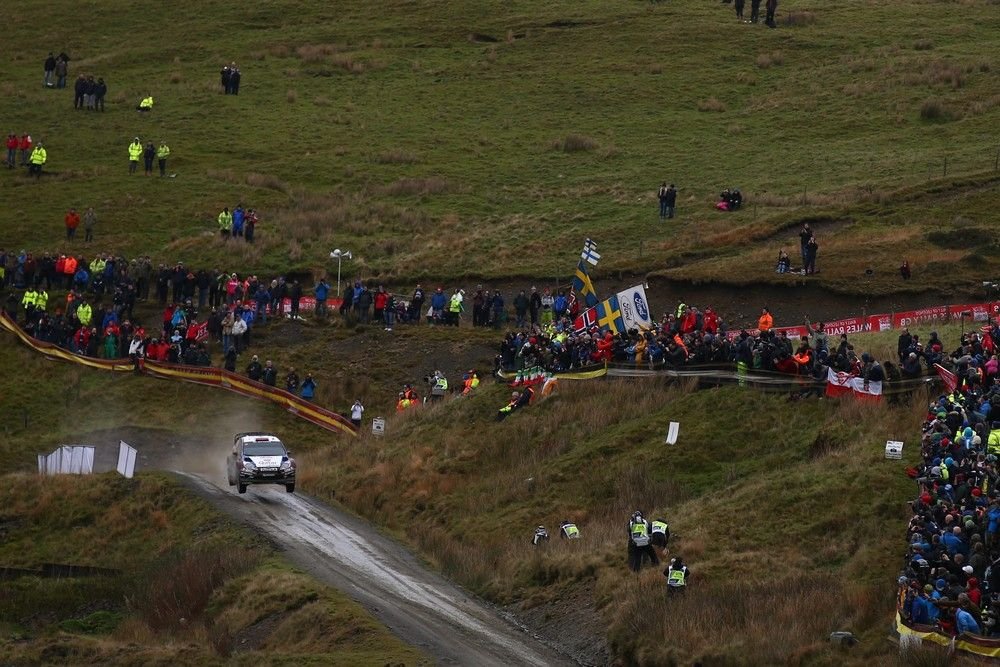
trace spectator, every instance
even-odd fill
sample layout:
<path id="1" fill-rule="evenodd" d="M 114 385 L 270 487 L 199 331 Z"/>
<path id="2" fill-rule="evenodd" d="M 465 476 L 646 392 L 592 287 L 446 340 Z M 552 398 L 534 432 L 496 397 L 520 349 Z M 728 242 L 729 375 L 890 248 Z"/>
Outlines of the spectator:
<path id="1" fill-rule="evenodd" d="M 300 303 L 302 295 L 302 288 L 298 280 L 293 280 L 289 293 L 290 299 L 290 318 L 294 320 L 300 319 Z"/>
<path id="2" fill-rule="evenodd" d="M 356 427 L 360 428 L 362 421 L 363 412 L 366 410 L 360 400 L 357 398 L 351 407 L 351 421 L 354 425 Z"/>
<path id="3" fill-rule="evenodd" d="M 133 174 L 137 171 L 139 160 L 143 154 L 143 147 L 140 141 L 139 137 L 135 137 L 128 147 L 129 165 L 129 175 Z"/>
<path id="4" fill-rule="evenodd" d="M 900 273 L 903 280 L 909 280 L 911 276 L 911 272 L 908 260 L 904 260 L 900 268 Z"/>
<path id="5" fill-rule="evenodd" d="M 103 79 L 98 77 L 95 88 L 95 111 L 98 107 L 102 113 L 105 111 L 105 97 L 107 93 L 107 86 Z"/>
<path id="6" fill-rule="evenodd" d="M 226 206 L 221 213 L 218 215 L 217 220 L 221 236 L 224 241 L 229 239 L 232 231 L 232 215 Z"/>
<path id="7" fill-rule="evenodd" d="M 809 223 L 804 223 L 802 228 L 799 233 L 802 266 L 805 267 L 807 260 L 807 248 L 810 238 L 812 238 L 813 234 L 811 229 Z"/>
<path id="8" fill-rule="evenodd" d="M 85 99 L 86 79 L 81 73 L 75 82 L 74 91 L 74 108 L 81 110 L 85 108 Z"/>
<path id="9" fill-rule="evenodd" d="M 791 268 L 789 254 L 783 249 L 781 249 L 778 256 L 776 268 L 776 272 L 780 274 L 784 274 L 789 272 Z"/>
<path id="10" fill-rule="evenodd" d="M 326 318 L 327 314 L 327 303 L 326 303 L 330 287 L 325 278 L 321 278 L 314 288 L 314 296 L 316 301 L 315 312 L 317 318 Z"/>
<path id="11" fill-rule="evenodd" d="M 263 368 L 259 361 L 258 355 L 253 355 L 250 363 L 248 366 L 246 371 L 248 378 L 254 381 L 260 381 L 263 375 Z"/>
<path id="12" fill-rule="evenodd" d="M 32 150 L 33 143 L 30 134 L 24 133 L 19 140 L 18 147 L 21 154 L 21 158 L 20 162 L 21 166 L 25 166 L 29 164 L 29 157 Z"/>
<path id="13" fill-rule="evenodd" d="M 55 72 L 57 64 L 54 54 L 50 52 L 44 63 L 44 70 L 43 87 L 54 87 Z"/>
<path id="14" fill-rule="evenodd" d="M 156 150 L 156 157 L 158 161 L 159 172 L 161 177 L 166 177 L 166 169 L 167 159 L 170 154 L 170 149 L 162 139 L 160 145 Z"/>
<path id="15" fill-rule="evenodd" d="M 259 217 L 255 209 L 252 208 L 247 211 L 245 222 L 245 241 L 252 244 L 254 241 L 255 228 L 259 220 Z"/>
<path id="16" fill-rule="evenodd" d="M 9 169 L 12 169 L 16 167 L 16 163 L 18 144 L 18 138 L 16 134 L 12 132 L 8 135 L 6 143 L 7 153 L 6 161 Z"/>
<path id="17" fill-rule="evenodd" d="M 85 232 L 85 242 L 91 242 L 93 239 L 93 230 L 97 223 L 97 217 L 93 207 L 88 207 L 83 216 L 83 221 Z"/>
<path id="18" fill-rule="evenodd" d="M 803 275 L 811 275 L 816 273 L 816 261 L 818 250 L 818 244 L 814 236 L 811 236 L 807 243 L 806 250 L 806 262 L 803 271 Z"/>
<path id="19" fill-rule="evenodd" d="M 231 90 L 230 85 L 232 71 L 229 65 L 224 65 L 220 72 L 221 78 L 221 85 L 223 89 L 224 94 L 229 95 Z"/>
<path id="20" fill-rule="evenodd" d="M 232 211 L 232 233 L 233 237 L 243 237 L 244 222 L 245 214 L 242 204 L 238 204 Z"/>
<path id="21" fill-rule="evenodd" d="M 301 397 L 306 400 L 312 401 L 315 395 L 316 383 L 311 373 L 307 373 L 306 378 L 303 380 L 301 388 Z"/>
<path id="22" fill-rule="evenodd" d="M 277 375 L 277 371 L 270 360 L 267 360 L 263 369 L 261 378 L 264 384 L 272 387 L 276 386 Z"/>
<path id="23" fill-rule="evenodd" d="M 66 240 L 72 240 L 75 236 L 76 230 L 81 222 L 80 216 L 74 208 L 70 208 L 64 217 L 66 232 Z"/>
<path id="24" fill-rule="evenodd" d="M 289 393 L 298 394 L 300 380 L 294 368 L 290 368 L 289 372 L 286 375 L 286 389 Z"/>
<path id="25" fill-rule="evenodd" d="M 39 180 L 42 173 L 43 168 L 47 161 L 47 152 L 42 143 L 43 142 L 38 142 L 32 150 L 29 162 L 30 162 L 29 173 L 34 174 L 37 180 Z"/>
<path id="26" fill-rule="evenodd" d="M 775 16 L 778 0 L 767 0 L 766 5 L 766 18 L 765 22 L 768 27 L 772 28 L 776 28 Z"/>
<path id="27" fill-rule="evenodd" d="M 144 169 L 144 176 L 150 176 L 153 174 L 153 166 L 157 151 L 155 146 L 152 141 L 148 141 L 143 151 Z"/>

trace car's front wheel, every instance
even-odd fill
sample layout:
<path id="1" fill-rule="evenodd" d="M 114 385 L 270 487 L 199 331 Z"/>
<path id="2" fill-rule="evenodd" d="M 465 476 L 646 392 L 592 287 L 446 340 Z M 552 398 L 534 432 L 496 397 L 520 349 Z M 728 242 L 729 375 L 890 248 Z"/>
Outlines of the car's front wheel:
<path id="1" fill-rule="evenodd" d="M 293 493 L 295 489 L 295 484 L 293 483 L 292 483 L 284 485 L 286 486 L 286 491 L 289 493 Z"/>
<path id="2" fill-rule="evenodd" d="M 243 484 L 239 484 L 238 483 L 237 488 L 239 494 L 245 494 L 247 490 L 247 485 Z"/>

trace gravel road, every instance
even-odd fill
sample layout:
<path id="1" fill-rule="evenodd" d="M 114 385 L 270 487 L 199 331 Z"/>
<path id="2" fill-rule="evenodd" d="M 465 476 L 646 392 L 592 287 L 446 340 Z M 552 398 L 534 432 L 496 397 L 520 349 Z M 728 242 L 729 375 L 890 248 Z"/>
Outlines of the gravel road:
<path id="1" fill-rule="evenodd" d="M 420 648 L 442 665 L 506 666 L 511 665 L 568 665 L 573 663 L 525 631 L 496 608 L 475 597 L 426 567 L 402 545 L 383 535 L 361 519 L 303 495 L 286 493 L 282 487 L 251 487 L 244 496 L 216 485 L 205 476 L 180 472 L 199 494 L 225 513 L 267 534 L 282 547 L 286 558 L 316 578 L 340 590 L 356 600 L 400 638 Z"/>

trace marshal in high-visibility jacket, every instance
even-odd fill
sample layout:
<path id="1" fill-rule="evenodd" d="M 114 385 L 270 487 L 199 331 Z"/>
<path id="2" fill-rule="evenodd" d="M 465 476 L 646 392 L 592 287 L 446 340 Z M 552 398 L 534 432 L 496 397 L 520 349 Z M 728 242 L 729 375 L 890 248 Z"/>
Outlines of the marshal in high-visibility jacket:
<path id="1" fill-rule="evenodd" d="M 128 150 L 129 160 L 135 162 L 139 161 L 143 152 L 143 147 L 137 136 L 128 146 Z"/>
<path id="2" fill-rule="evenodd" d="M 154 100 L 152 95 L 146 95 L 140 102 L 137 108 L 140 112 L 148 112 L 152 110 L 154 104 Z"/>
<path id="3" fill-rule="evenodd" d="M 565 539 L 580 539 L 581 535 L 578 527 L 573 523 L 565 520 L 561 523 L 560 530 L 560 538 Z"/>
<path id="4" fill-rule="evenodd" d="M 87 302 L 83 302 L 77 307 L 76 314 L 78 319 L 83 326 L 90 326 L 93 314 L 92 307 Z"/>
<path id="5" fill-rule="evenodd" d="M 480 381 L 475 370 L 470 370 L 463 382 L 463 388 L 462 395 L 468 395 L 479 386 Z"/>

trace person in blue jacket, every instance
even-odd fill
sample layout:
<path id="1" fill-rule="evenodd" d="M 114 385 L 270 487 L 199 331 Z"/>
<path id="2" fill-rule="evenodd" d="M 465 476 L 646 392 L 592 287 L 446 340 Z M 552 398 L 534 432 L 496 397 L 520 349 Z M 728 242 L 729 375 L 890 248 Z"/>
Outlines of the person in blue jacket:
<path id="1" fill-rule="evenodd" d="M 243 237 L 245 214 L 242 204 L 238 204 L 236 208 L 233 209 L 232 214 L 232 237 Z"/>
<path id="2" fill-rule="evenodd" d="M 316 302 L 315 313 L 317 317 L 325 317 L 327 313 L 327 307 L 326 303 L 330 288 L 329 284 L 326 282 L 325 278 L 321 278 L 314 288 L 314 295 Z"/>
<path id="3" fill-rule="evenodd" d="M 311 373 L 307 373 L 307 374 L 301 385 L 301 398 L 311 401 L 314 397 L 315 393 L 316 383 Z"/>
<path id="4" fill-rule="evenodd" d="M 431 297 L 431 303 L 433 322 L 439 324 L 443 322 L 444 312 L 447 302 L 447 298 L 443 291 L 439 286 Z"/>

